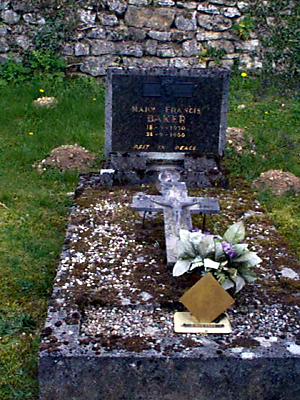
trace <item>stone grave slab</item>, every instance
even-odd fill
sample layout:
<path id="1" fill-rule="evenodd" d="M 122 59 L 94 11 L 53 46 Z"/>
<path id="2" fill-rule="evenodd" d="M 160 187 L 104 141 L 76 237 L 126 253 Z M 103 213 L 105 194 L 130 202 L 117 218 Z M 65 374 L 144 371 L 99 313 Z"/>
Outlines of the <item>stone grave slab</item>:
<path id="1" fill-rule="evenodd" d="M 278 234 L 249 190 L 233 190 L 229 192 L 218 188 L 201 190 L 201 196 L 217 196 L 222 207 L 222 215 L 215 215 L 208 225 L 208 229 L 224 224 L 229 225 L 238 218 L 245 217 L 248 234 L 246 239 L 264 261 L 257 269 L 258 280 L 244 288 L 229 311 L 233 332 L 227 335 L 176 334 L 173 329 L 173 316 L 175 311 L 185 311 L 178 300 L 187 288 L 194 283 L 190 275 L 179 278 L 172 277 L 172 270 L 166 266 L 162 214 L 157 214 L 148 218 L 144 229 L 141 223 L 141 216 L 131 208 L 132 198 L 138 188 L 96 188 L 92 178 L 81 179 L 81 189 L 69 221 L 69 226 L 50 302 L 39 355 L 40 400 L 159 399 L 242 399 L 246 400 L 275 399 L 298 399 L 300 388 L 300 357 L 299 290 L 300 265 Z M 283 273 L 288 266 L 294 272 L 292 280 Z M 188 193 L 194 197 L 200 196 L 200 189 L 193 189 Z M 142 186 L 141 191 L 153 194 L 153 187 Z M 193 215 L 195 227 L 199 222 L 198 217 Z"/>

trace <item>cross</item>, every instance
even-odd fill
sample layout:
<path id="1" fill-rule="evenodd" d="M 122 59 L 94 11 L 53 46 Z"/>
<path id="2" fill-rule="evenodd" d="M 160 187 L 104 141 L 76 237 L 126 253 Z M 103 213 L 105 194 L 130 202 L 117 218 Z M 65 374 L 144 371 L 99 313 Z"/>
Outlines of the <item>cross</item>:
<path id="1" fill-rule="evenodd" d="M 180 229 L 185 229 L 192 230 L 192 223 L 191 214 L 201 213 L 208 214 L 219 213 L 220 210 L 217 198 L 205 197 L 189 197 L 187 191 L 185 183 L 179 181 L 180 176 L 178 172 L 170 170 L 159 173 L 159 190 L 163 196 L 151 195 L 147 195 L 143 193 L 139 193 L 134 196 L 132 206 L 135 211 L 156 212 L 164 212 L 164 223 L 167 259 L 168 265 L 173 265 L 177 260 L 177 243 L 179 239 L 179 235 Z"/>

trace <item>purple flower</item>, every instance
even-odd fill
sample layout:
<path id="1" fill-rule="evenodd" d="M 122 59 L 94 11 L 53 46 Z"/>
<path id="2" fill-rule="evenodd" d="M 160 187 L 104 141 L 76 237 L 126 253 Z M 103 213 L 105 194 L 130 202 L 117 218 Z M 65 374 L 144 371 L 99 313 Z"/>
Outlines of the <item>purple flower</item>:
<path id="1" fill-rule="evenodd" d="M 233 245 L 225 241 L 224 240 L 221 244 L 223 248 L 225 254 L 230 258 L 234 258 L 237 254 L 237 253 L 234 248 Z"/>

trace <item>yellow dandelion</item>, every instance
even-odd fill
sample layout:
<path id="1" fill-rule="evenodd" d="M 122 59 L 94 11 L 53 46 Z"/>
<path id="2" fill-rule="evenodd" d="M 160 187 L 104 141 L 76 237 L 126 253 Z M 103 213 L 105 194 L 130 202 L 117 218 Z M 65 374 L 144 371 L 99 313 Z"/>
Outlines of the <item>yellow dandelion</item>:
<path id="1" fill-rule="evenodd" d="M 93 101 L 96 101 L 96 98 L 93 98 Z"/>
<path id="2" fill-rule="evenodd" d="M 41 93 L 44 93 L 44 89 L 39 89 L 40 94 Z"/>
<path id="3" fill-rule="evenodd" d="M 247 73 L 246 72 L 242 72 L 241 75 L 243 77 L 247 77 Z"/>
<path id="4" fill-rule="evenodd" d="M 266 115 L 270 113 L 267 111 L 264 112 L 265 116 Z"/>
<path id="5" fill-rule="evenodd" d="M 28 134 L 32 136 L 34 133 L 32 132 L 28 132 L 30 133 Z"/>

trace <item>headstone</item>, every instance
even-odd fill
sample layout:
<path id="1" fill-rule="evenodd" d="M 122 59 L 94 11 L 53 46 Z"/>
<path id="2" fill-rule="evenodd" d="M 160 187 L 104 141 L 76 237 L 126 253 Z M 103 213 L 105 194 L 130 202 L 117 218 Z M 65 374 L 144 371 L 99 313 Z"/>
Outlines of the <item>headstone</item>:
<path id="1" fill-rule="evenodd" d="M 108 70 L 107 77 L 106 121 L 106 154 L 107 158 L 112 152 L 155 153 L 198 154 L 205 154 L 222 155 L 224 150 L 229 79 L 229 72 L 222 70 L 211 70 L 193 69 L 189 70 L 169 69 L 131 69 L 113 68 Z"/>
<path id="2" fill-rule="evenodd" d="M 163 211 L 164 215 L 164 222 L 167 262 L 170 266 L 175 263 L 178 257 L 177 252 L 177 242 L 179 238 L 179 232 L 181 228 L 184 229 L 192 230 L 192 224 L 191 213 L 199 213 L 208 214 L 219 213 L 219 206 L 217 198 L 201 197 L 189 197 L 187 193 L 186 184 L 183 182 L 179 182 L 180 175 L 175 171 L 170 170 L 159 173 L 160 190 L 163 196 L 151 195 L 147 195 L 143 193 L 139 193 L 133 197 L 133 208 L 138 211 L 153 212 Z"/>
<path id="3" fill-rule="evenodd" d="M 215 183 L 221 176 L 218 161 L 222 155 L 225 147 L 226 117 L 228 101 L 229 71 L 225 70 L 181 69 L 155 68 L 150 69 L 136 68 L 110 68 L 107 73 L 106 96 L 105 156 L 111 161 L 110 167 L 123 174 L 119 181 L 125 177 L 132 183 L 149 181 L 149 172 L 157 169 L 157 164 L 154 160 L 175 165 L 181 171 L 182 179 L 190 186 L 209 186 Z M 133 181 L 131 175 L 135 173 Z"/>

